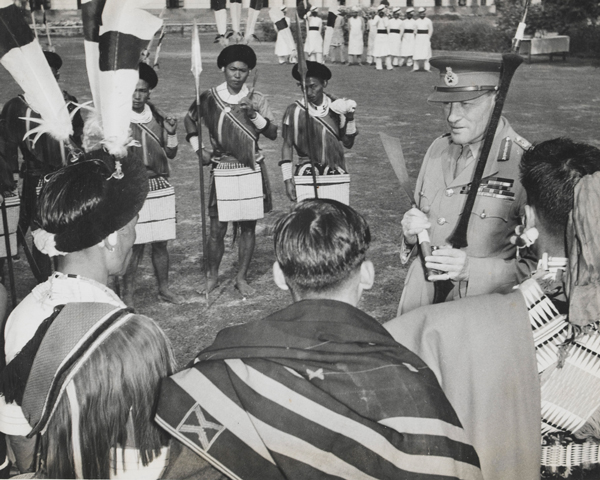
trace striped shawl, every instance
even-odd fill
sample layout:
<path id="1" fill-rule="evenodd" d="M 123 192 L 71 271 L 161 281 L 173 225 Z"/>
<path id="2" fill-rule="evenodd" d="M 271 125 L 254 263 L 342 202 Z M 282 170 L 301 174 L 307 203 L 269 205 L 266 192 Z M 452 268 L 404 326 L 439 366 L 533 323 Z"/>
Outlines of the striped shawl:
<path id="1" fill-rule="evenodd" d="M 477 454 L 466 438 L 457 416 L 431 370 L 414 354 L 399 344 L 372 318 L 348 304 L 327 300 L 303 300 L 262 320 L 225 329 L 219 333 L 213 345 L 199 354 L 193 366 L 165 380 L 162 385 L 156 420 L 172 435 L 231 478 L 262 479 L 352 478 L 359 479 L 418 478 L 482 478 Z"/>

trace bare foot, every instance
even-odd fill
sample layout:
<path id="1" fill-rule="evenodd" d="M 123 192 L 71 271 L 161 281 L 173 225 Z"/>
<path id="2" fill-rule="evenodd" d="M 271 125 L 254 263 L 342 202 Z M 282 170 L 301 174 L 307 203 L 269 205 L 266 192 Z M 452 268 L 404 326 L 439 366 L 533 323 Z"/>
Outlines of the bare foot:
<path id="1" fill-rule="evenodd" d="M 246 280 L 242 280 L 238 279 L 237 281 L 236 279 L 235 287 L 240 293 L 244 298 L 251 296 L 253 296 L 256 292 L 256 290 L 249 285 Z"/>
<path id="2" fill-rule="evenodd" d="M 210 278 L 210 276 L 204 286 L 197 290 L 201 294 L 211 293 L 214 290 L 219 286 L 218 279 L 216 278 Z"/>
<path id="3" fill-rule="evenodd" d="M 183 297 L 179 295 L 173 293 L 169 290 L 167 289 L 163 289 L 165 290 L 159 291 L 158 297 L 163 301 L 174 304 L 183 304 L 185 301 Z"/>

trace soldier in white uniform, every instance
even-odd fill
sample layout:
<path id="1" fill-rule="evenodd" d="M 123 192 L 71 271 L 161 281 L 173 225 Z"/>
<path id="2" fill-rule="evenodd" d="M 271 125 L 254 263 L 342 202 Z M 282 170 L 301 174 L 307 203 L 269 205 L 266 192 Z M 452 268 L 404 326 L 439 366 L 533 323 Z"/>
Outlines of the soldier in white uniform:
<path id="1" fill-rule="evenodd" d="M 401 54 L 401 32 L 402 20 L 400 16 L 401 11 L 399 7 L 395 7 L 393 10 L 393 17 L 389 21 L 389 25 L 390 55 L 392 59 L 392 66 L 399 66 L 399 62 Z"/>
<path id="2" fill-rule="evenodd" d="M 349 34 L 348 43 L 348 65 L 357 64 L 362 65 L 361 57 L 364 51 L 364 33 L 365 23 L 363 17 L 358 15 L 361 7 L 353 6 L 350 12 L 348 20 L 348 30 Z"/>
<path id="3" fill-rule="evenodd" d="M 413 17 L 414 15 L 414 8 L 411 7 L 406 10 L 406 18 L 402 21 L 401 32 L 401 50 L 399 62 L 399 66 L 403 66 L 405 62 L 408 67 L 413 66 L 413 57 L 415 45 L 415 40 L 416 22 Z"/>
<path id="4" fill-rule="evenodd" d="M 432 56 L 431 43 L 431 37 L 433 33 L 433 25 L 431 20 L 426 17 L 426 10 L 422 6 L 419 10 L 419 17 L 416 21 L 416 26 L 415 49 L 413 57 L 414 60 L 413 71 L 417 71 L 420 70 L 419 65 L 422 61 L 424 71 L 430 72 L 430 67 L 429 60 Z"/>
<path id="5" fill-rule="evenodd" d="M 376 29 L 376 33 L 373 51 L 373 57 L 375 58 L 376 70 L 383 70 L 383 61 L 385 61 L 386 69 L 391 70 L 393 69 L 390 55 L 390 50 L 388 30 L 388 19 L 386 15 L 386 7 L 382 3 L 377 9 L 376 23 L 374 25 Z"/>
<path id="6" fill-rule="evenodd" d="M 378 18 L 375 11 L 369 11 L 368 32 L 367 55 L 367 64 L 371 65 L 374 62 L 373 53 L 374 46 L 377 33 L 377 28 Z"/>
<path id="7" fill-rule="evenodd" d="M 304 49 L 307 56 L 307 60 L 315 61 L 319 63 L 323 63 L 323 38 L 321 34 L 322 20 L 318 15 L 318 7 L 312 7 L 308 16 L 306 17 L 307 33 Z"/>

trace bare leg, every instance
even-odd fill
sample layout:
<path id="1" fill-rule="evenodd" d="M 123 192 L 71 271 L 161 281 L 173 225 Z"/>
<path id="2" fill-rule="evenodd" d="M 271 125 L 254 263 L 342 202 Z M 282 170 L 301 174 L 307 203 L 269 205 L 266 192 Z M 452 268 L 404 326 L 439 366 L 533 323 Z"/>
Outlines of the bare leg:
<path id="1" fill-rule="evenodd" d="M 239 268 L 236 280 L 235 286 L 244 297 L 254 294 L 255 290 L 248 285 L 246 278 L 247 273 L 253 254 L 255 246 L 255 233 L 256 221 L 246 221 L 240 223 L 239 252 Z"/>
<path id="2" fill-rule="evenodd" d="M 161 242 L 155 242 L 151 244 L 152 250 L 152 260 L 158 284 L 159 292 L 159 298 L 165 301 L 176 304 L 184 303 L 183 297 L 172 292 L 169 288 L 168 278 L 169 274 L 169 265 L 170 265 L 168 249 L 167 248 L 167 241 L 163 241 Z"/>
<path id="3" fill-rule="evenodd" d="M 205 291 L 210 292 L 218 286 L 218 271 L 224 252 L 224 238 L 227 230 L 228 222 L 219 222 L 218 217 L 210 217 L 210 231 L 207 243 L 207 253 L 206 251 L 208 267 L 207 278 L 207 283 L 205 287 Z"/>
<path id="4" fill-rule="evenodd" d="M 144 252 L 144 244 L 133 245 L 131 259 L 126 271 L 125 275 L 123 275 L 123 287 L 122 298 L 126 305 L 130 307 L 134 307 L 134 302 L 133 298 L 135 290 L 135 281 L 139 264 Z"/>

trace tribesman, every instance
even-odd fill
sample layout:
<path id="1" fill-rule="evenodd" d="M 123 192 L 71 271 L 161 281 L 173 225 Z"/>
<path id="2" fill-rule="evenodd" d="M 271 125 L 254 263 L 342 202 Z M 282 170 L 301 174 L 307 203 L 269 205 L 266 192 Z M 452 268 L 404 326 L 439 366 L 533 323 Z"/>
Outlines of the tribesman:
<path id="1" fill-rule="evenodd" d="M 377 35 L 377 30 L 378 18 L 375 11 L 371 10 L 369 13 L 369 19 L 367 23 L 368 27 L 367 48 L 367 64 L 372 65 L 374 62 L 373 51 L 375 43 L 375 39 Z"/>
<path id="2" fill-rule="evenodd" d="M 0 118 L 3 124 L 2 132 L 3 140 L 0 144 L 0 154 L 13 172 L 19 171 L 18 150 L 22 154 L 21 175 L 23 179 L 19 223 L 19 229 L 25 235 L 30 227 L 36 210 L 37 200 L 37 190 L 41 180 L 44 176 L 62 166 L 69 154 L 69 146 L 61 144 L 50 135 L 45 133 L 34 142 L 35 135 L 25 137 L 28 132 L 38 126 L 32 119 L 40 118 L 39 113 L 32 109 L 24 95 L 19 95 L 6 103 L 0 114 Z M 52 264 L 47 256 L 41 254 L 34 245 L 32 249 L 33 258 L 45 279 L 52 273 Z M 81 148 L 81 137 L 83 129 L 83 120 L 78 110 L 72 118 L 73 134 L 71 138 L 72 143 L 71 147 Z M 56 80 L 60 78 L 60 69 L 63 63 L 61 58 L 57 53 L 45 51 L 44 55 Z M 63 96 L 70 112 L 74 111 L 77 107 L 77 99 L 66 91 L 62 90 Z"/>
<path id="3" fill-rule="evenodd" d="M 402 20 L 400 16 L 401 11 L 399 7 L 393 8 L 393 17 L 389 21 L 389 35 L 390 51 L 390 55 L 392 59 L 392 66 L 399 66 L 399 62 L 401 54 L 401 32 Z"/>
<path id="4" fill-rule="evenodd" d="M 364 50 L 364 35 L 365 23 L 363 17 L 358 15 L 361 7 L 353 6 L 350 12 L 347 24 L 348 26 L 348 65 L 356 65 L 354 64 L 362 65 L 362 57 Z"/>
<path id="5" fill-rule="evenodd" d="M 304 49 L 308 60 L 315 61 L 319 63 L 323 63 L 323 38 L 321 32 L 322 24 L 322 20 L 318 15 L 318 8 L 314 5 L 310 10 L 306 17 L 307 34 Z"/>
<path id="6" fill-rule="evenodd" d="M 177 156 L 178 142 L 176 134 L 177 120 L 158 111 L 156 107 L 149 102 L 151 92 L 158 84 L 158 77 L 153 68 L 144 63 L 139 63 L 139 79 L 133 95 L 131 123 L 132 136 L 141 146 L 140 153 L 147 170 L 150 191 L 162 190 L 169 195 L 173 195 L 171 186 L 167 180 L 170 173 L 168 160 Z M 138 265 L 143 255 L 145 243 L 150 243 L 152 252 L 152 261 L 158 284 L 158 295 L 161 300 L 179 305 L 184 299 L 169 289 L 169 255 L 167 247 L 168 240 L 175 238 L 174 228 L 161 228 L 160 232 L 153 232 L 146 236 L 141 224 L 137 226 L 138 237 L 132 251 L 132 258 L 124 278 L 124 301 L 132 307 Z M 147 199 L 145 209 L 151 210 L 157 206 Z M 149 212 L 152 219 L 156 220 L 161 214 Z M 162 219 L 174 224 L 174 217 Z"/>
<path id="7" fill-rule="evenodd" d="M 225 82 L 201 94 L 201 116 L 210 133 L 210 140 L 213 150 L 209 162 L 213 165 L 209 198 L 208 212 L 210 217 L 210 233 L 206 251 L 208 266 L 206 291 L 209 292 L 218 286 L 218 271 L 224 252 L 224 239 L 227 229 L 228 221 L 220 221 L 217 202 L 221 194 L 215 187 L 215 170 L 220 169 L 248 168 L 256 171 L 259 166 L 262 179 L 262 195 L 264 199 L 264 213 L 269 212 L 272 208 L 270 191 L 266 174 L 264 157 L 260 152 L 257 141 L 261 134 L 272 141 L 277 138 L 277 126 L 267 100 L 263 94 L 253 89 L 249 90 L 245 83 L 257 61 L 255 53 L 250 46 L 243 45 L 232 45 L 222 50 L 217 59 L 217 66 L 224 71 Z M 238 220 L 241 231 L 239 238 L 239 264 L 235 284 L 236 289 L 245 297 L 254 293 L 254 289 L 248 285 L 246 277 L 255 246 L 255 235 L 256 219 L 246 220 L 242 218 Z M 197 109 L 195 101 L 190 107 L 185 119 L 185 125 L 189 142 L 196 151 L 204 147 L 199 143 L 197 128 Z M 230 199 L 236 192 L 226 192 Z"/>
<path id="8" fill-rule="evenodd" d="M 311 121 L 310 128 L 307 128 L 304 101 L 298 101 L 288 106 L 283 119 L 282 134 L 283 138 L 282 159 L 280 164 L 288 198 L 293 201 L 297 200 L 296 188 L 293 177 L 293 151 L 296 150 L 298 157 L 295 174 L 301 176 L 310 164 L 309 153 L 312 149 L 318 173 L 333 174 L 347 172 L 344 155 L 344 148 L 352 148 L 356 135 L 358 134 L 354 117 L 357 102 L 349 99 L 338 99 L 323 92 L 332 76 L 330 69 L 316 62 L 307 61 L 306 86 L 306 96 L 309 102 L 308 109 Z M 301 76 L 297 64 L 293 67 L 292 76 L 296 81 L 301 82 Z"/>
<path id="9" fill-rule="evenodd" d="M 409 67 L 413 65 L 413 58 L 415 45 L 416 27 L 416 22 L 413 17 L 414 15 L 414 8 L 411 7 L 406 10 L 406 18 L 403 20 L 401 28 L 401 48 L 400 53 L 399 66 L 403 66 L 405 63 Z"/>
<path id="10" fill-rule="evenodd" d="M 290 18 L 286 15 L 287 7 L 282 5 L 281 10 L 284 16 L 274 23 L 277 30 L 277 38 L 275 46 L 275 54 L 278 58 L 279 64 L 292 63 L 296 63 L 297 59 L 297 52 L 294 43 L 289 41 L 290 26 L 291 24 Z M 283 36 L 287 34 L 288 38 L 287 39 Z M 292 50 L 292 45 L 294 46 Z"/>
<path id="11" fill-rule="evenodd" d="M 433 26 L 432 21 L 428 18 L 426 18 L 426 9 L 422 7 L 418 10 L 419 18 L 415 21 L 416 25 L 415 48 L 413 56 L 414 63 L 412 72 L 420 70 L 419 65 L 421 61 L 423 64 L 423 70 L 430 72 L 430 65 L 429 60 L 432 56 L 431 43 L 431 37 L 433 33 Z"/>
<path id="12" fill-rule="evenodd" d="M 515 133 L 505 118 L 500 119 L 485 168 L 479 192 L 475 201 L 468 232 L 468 247 L 461 249 L 442 247 L 453 232 L 461 214 L 486 133 L 486 127 L 493 111 L 499 83 L 502 59 L 470 56 L 444 56 L 432 58 L 432 65 L 440 71 L 439 82 L 427 101 L 441 106 L 450 132 L 433 141 L 426 154 L 415 187 L 415 207 L 405 213 L 402 221 L 403 241 L 401 257 L 403 263 L 408 262 L 420 232 L 428 228 L 432 245 L 441 247 L 426 258 L 426 267 L 438 270 L 438 274 L 428 276 L 432 280 L 451 280 L 455 286 L 448 296 L 448 300 L 509 289 L 527 275 L 534 261 L 516 261 L 517 248 L 510 240 L 516 226 L 520 225 L 526 199 L 519 175 L 519 160 L 530 144 Z M 407 273 L 398 313 L 404 313 L 434 301 L 434 283 L 426 280 L 421 261 L 415 260 Z"/>
<path id="13" fill-rule="evenodd" d="M 383 70 L 382 64 L 385 59 L 385 65 L 387 70 L 393 70 L 390 54 L 390 41 L 388 33 L 389 32 L 388 25 L 388 19 L 386 15 L 386 9 L 385 5 L 380 5 L 377 9 L 377 15 L 375 24 L 376 32 L 375 40 L 373 50 L 373 56 L 375 59 L 376 70 Z"/>

